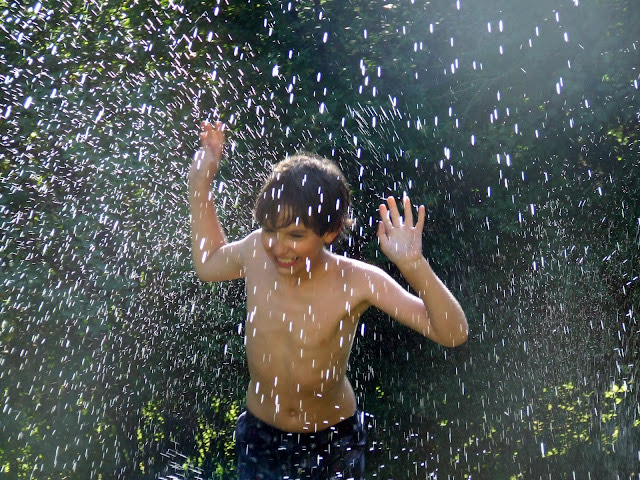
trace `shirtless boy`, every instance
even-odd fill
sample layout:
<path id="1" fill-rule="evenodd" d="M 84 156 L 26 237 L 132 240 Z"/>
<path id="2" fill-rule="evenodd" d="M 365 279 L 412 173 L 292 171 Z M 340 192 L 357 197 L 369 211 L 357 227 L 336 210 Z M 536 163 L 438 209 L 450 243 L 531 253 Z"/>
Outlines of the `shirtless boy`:
<path id="1" fill-rule="evenodd" d="M 347 184 L 340 170 L 330 160 L 305 156 L 293 157 L 278 164 L 257 199 L 254 217 L 261 228 L 234 242 L 228 243 L 216 212 L 211 184 L 223 156 L 224 136 L 222 123 L 202 122 L 201 148 L 195 155 L 189 174 L 193 258 L 197 275 L 201 280 L 216 282 L 244 277 L 246 283 L 247 313 L 245 328 L 247 361 L 250 374 L 245 411 L 238 420 L 236 435 L 238 450 L 238 473 L 240 479 L 304 479 L 363 478 L 365 435 L 352 387 L 345 373 L 359 318 L 368 307 L 373 306 L 441 345 L 455 347 L 467 341 L 468 324 L 459 303 L 435 274 L 422 254 L 422 233 L 425 217 L 425 206 L 420 206 L 415 226 L 409 197 L 403 199 L 404 220 L 393 197 L 379 206 L 380 220 L 377 232 L 381 250 L 394 263 L 417 294 L 411 294 L 381 269 L 363 262 L 337 255 L 326 249 L 349 223 L 347 210 L 350 198 Z"/>

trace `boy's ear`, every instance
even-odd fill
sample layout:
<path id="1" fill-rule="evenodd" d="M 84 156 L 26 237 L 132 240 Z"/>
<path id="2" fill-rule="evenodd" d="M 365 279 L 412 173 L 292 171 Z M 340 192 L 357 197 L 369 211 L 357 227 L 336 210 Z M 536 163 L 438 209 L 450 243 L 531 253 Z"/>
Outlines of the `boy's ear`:
<path id="1" fill-rule="evenodd" d="M 337 229 L 333 231 L 329 231 L 325 233 L 322 237 L 325 244 L 326 245 L 330 245 L 336 238 L 340 233 L 342 229 L 342 225 L 343 224 L 339 225 Z"/>

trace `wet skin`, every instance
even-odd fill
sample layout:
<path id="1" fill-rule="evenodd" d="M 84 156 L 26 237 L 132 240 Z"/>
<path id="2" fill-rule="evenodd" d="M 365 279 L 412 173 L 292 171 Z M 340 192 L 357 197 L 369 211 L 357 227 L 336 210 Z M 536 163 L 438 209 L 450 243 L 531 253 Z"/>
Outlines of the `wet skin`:
<path id="1" fill-rule="evenodd" d="M 247 316 L 245 327 L 247 359 L 251 377 L 247 392 L 247 407 L 259 418 L 284 430 L 298 432 L 322 430 L 352 415 L 356 407 L 354 392 L 345 374 L 359 316 L 365 308 L 364 297 L 349 287 L 354 267 L 354 262 L 332 254 L 325 249 L 323 239 L 308 229 L 292 225 L 276 232 L 259 231 L 251 235 L 255 244 L 252 255 L 254 259 L 246 266 Z"/>
<path id="2" fill-rule="evenodd" d="M 245 329 L 247 359 L 251 378 L 247 391 L 247 407 L 258 418 L 283 430 L 295 432 L 309 432 L 327 428 L 352 415 L 356 408 L 355 394 L 345 374 L 359 317 L 369 306 L 374 305 L 407 325 L 427 335 L 431 324 L 424 305 L 419 298 L 409 293 L 383 271 L 366 263 L 332 254 L 324 246 L 324 240 L 305 227 L 301 238 L 293 239 L 291 233 L 300 234 L 300 228 L 290 226 L 275 232 L 255 231 L 244 239 L 221 248 L 228 261 L 242 267 L 236 276 L 246 278 L 247 314 Z"/>

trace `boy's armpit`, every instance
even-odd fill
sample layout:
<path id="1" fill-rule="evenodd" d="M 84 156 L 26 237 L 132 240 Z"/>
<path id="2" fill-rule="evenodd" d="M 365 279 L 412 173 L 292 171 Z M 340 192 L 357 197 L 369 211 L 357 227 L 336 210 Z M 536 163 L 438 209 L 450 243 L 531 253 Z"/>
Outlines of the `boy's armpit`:
<path id="1" fill-rule="evenodd" d="M 369 303 L 390 316 L 395 320 L 435 341 L 434 333 L 430 327 L 430 320 L 425 306 L 422 300 L 405 289 L 388 274 L 377 267 L 368 265 L 364 273 L 367 292 L 366 298 Z"/>

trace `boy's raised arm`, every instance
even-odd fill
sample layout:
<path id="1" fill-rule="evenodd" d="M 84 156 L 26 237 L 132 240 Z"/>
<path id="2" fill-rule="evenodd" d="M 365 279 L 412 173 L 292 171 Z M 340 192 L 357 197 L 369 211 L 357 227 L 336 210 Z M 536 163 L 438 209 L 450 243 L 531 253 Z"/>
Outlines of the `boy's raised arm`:
<path id="1" fill-rule="evenodd" d="M 432 270 L 422 253 L 422 233 L 425 217 L 425 207 L 420 205 L 417 224 L 414 226 L 410 200 L 407 196 L 403 199 L 405 219 L 401 218 L 394 198 L 390 196 L 387 200 L 388 207 L 380 204 L 379 210 L 381 217 L 377 233 L 383 253 L 395 264 L 422 301 L 426 310 L 426 317 L 418 321 L 415 315 L 408 321 L 403 322 L 445 346 L 452 347 L 457 346 L 465 342 L 468 336 L 468 324 L 463 310 L 453 295 Z M 415 324 L 424 321 L 426 325 Z"/>
<path id="2" fill-rule="evenodd" d="M 224 145 L 223 123 L 218 122 L 214 125 L 204 121 L 201 126 L 203 130 L 200 134 L 201 148 L 195 155 L 188 176 L 191 219 L 192 251 L 195 269 L 199 278 L 206 281 L 218 281 L 234 279 L 243 276 L 243 265 L 239 243 L 227 244 L 226 238 L 218 217 L 214 201 L 214 195 L 211 189 L 211 183 L 219 168 L 223 153 Z"/>

